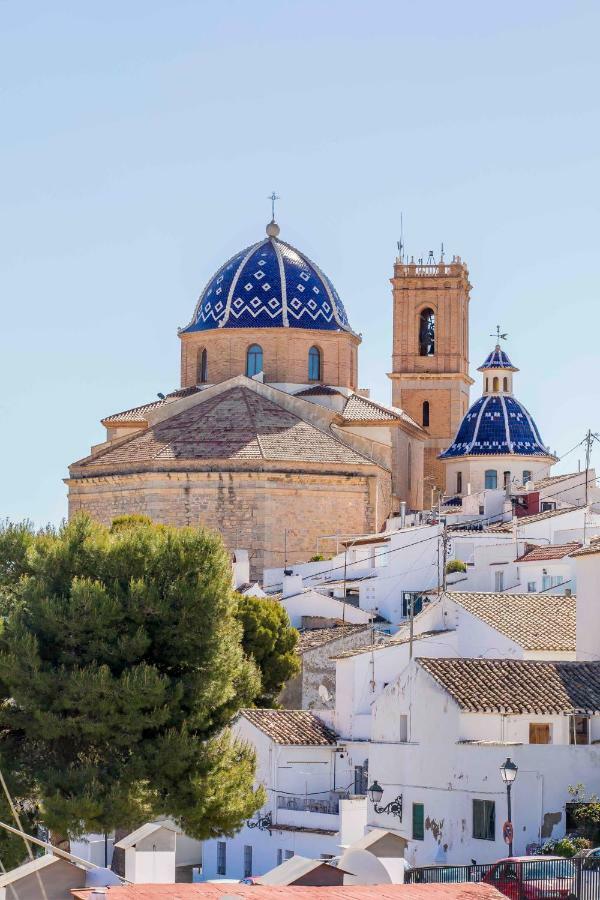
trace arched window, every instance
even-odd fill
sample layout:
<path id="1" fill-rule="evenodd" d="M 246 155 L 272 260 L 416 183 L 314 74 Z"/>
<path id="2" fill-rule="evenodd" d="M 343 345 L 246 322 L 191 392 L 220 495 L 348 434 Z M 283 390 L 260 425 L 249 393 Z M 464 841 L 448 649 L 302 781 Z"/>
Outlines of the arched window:
<path id="1" fill-rule="evenodd" d="M 505 377 L 503 379 L 503 388 L 504 392 L 507 392 L 508 390 L 508 379 L 509 378 Z"/>
<path id="2" fill-rule="evenodd" d="M 248 377 L 252 377 L 263 371 L 263 352 L 261 346 L 253 343 L 247 350 L 246 370 L 246 374 Z"/>
<path id="3" fill-rule="evenodd" d="M 430 308 L 423 309 L 419 316 L 419 354 L 422 356 L 432 356 L 435 352 L 435 312 Z"/>
<path id="4" fill-rule="evenodd" d="M 429 401 L 424 401 L 422 405 L 422 425 L 425 427 L 429 427 L 430 421 L 430 405 Z"/>
<path id="5" fill-rule="evenodd" d="M 462 471 L 461 473 L 460 471 L 456 473 L 456 490 L 457 494 L 462 494 Z"/>
<path id="6" fill-rule="evenodd" d="M 499 391 L 499 379 L 496 375 L 493 379 L 493 392 L 496 393 Z"/>
<path id="7" fill-rule="evenodd" d="M 197 379 L 198 383 L 206 383 L 208 380 L 207 355 L 207 351 L 204 347 L 200 352 L 198 356 L 198 364 Z"/>
<path id="8" fill-rule="evenodd" d="M 485 489 L 497 489 L 497 470 L 485 470 Z"/>
<path id="9" fill-rule="evenodd" d="M 321 381 L 321 354 L 319 350 L 316 346 L 310 348 L 308 355 L 308 377 L 309 381 Z"/>
<path id="10" fill-rule="evenodd" d="M 485 384 L 485 391 L 488 392 L 489 392 L 489 380 L 487 376 L 486 375 Z"/>

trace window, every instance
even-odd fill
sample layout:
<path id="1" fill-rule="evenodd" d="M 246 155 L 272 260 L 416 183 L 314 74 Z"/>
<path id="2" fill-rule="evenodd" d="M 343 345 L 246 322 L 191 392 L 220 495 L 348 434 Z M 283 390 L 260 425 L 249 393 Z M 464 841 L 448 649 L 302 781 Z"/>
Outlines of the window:
<path id="1" fill-rule="evenodd" d="M 422 405 L 422 423 L 423 427 L 429 427 L 430 421 L 430 406 L 429 401 L 424 401 Z"/>
<path id="2" fill-rule="evenodd" d="M 500 592 L 504 590 L 504 571 L 496 571 L 494 574 L 494 585 L 495 585 L 494 589 L 496 592 Z"/>
<path id="3" fill-rule="evenodd" d="M 529 744 L 551 744 L 550 731 L 550 723 L 529 723 Z"/>
<path id="4" fill-rule="evenodd" d="M 252 377 L 263 371 L 263 352 L 261 346 L 254 344 L 247 349 L 246 374 L 248 377 Z"/>
<path id="5" fill-rule="evenodd" d="M 217 875 L 224 876 L 226 875 L 226 842 L 219 841 L 217 844 Z"/>
<path id="6" fill-rule="evenodd" d="M 535 581 L 529 581 L 527 584 L 527 592 L 536 592 L 537 590 L 537 586 Z"/>
<path id="7" fill-rule="evenodd" d="M 524 470 L 522 474 L 522 477 L 523 485 L 525 485 L 530 481 L 532 480 L 532 474 L 531 470 Z"/>
<path id="8" fill-rule="evenodd" d="M 493 379 L 493 392 L 498 394 L 499 390 L 499 379 L 496 375 Z"/>
<path id="9" fill-rule="evenodd" d="M 285 850 L 284 852 L 285 860 L 291 859 L 294 855 L 294 851 L 290 850 Z"/>
<path id="10" fill-rule="evenodd" d="M 552 511 L 556 509 L 556 501 L 542 501 L 541 506 L 541 512 Z"/>
<path id="11" fill-rule="evenodd" d="M 503 478 L 504 490 L 509 493 L 511 482 L 511 475 L 510 471 L 504 471 L 503 474 Z"/>
<path id="12" fill-rule="evenodd" d="M 403 618 L 409 618 L 411 614 L 411 607 L 415 606 L 412 611 L 414 616 L 420 613 L 423 607 L 423 595 L 418 592 L 402 591 L 402 614 Z"/>
<path id="13" fill-rule="evenodd" d="M 503 379 L 503 391 L 506 392 L 508 391 L 508 379 L 509 378 L 505 377 Z"/>
<path id="14" fill-rule="evenodd" d="M 252 845 L 244 845 L 244 878 L 249 878 L 252 874 Z"/>
<path id="15" fill-rule="evenodd" d="M 366 795 L 368 790 L 368 760 L 365 760 L 362 765 L 358 765 L 354 767 L 354 793 L 357 795 Z"/>
<path id="16" fill-rule="evenodd" d="M 485 489 L 497 489 L 497 470 L 485 470 Z"/>
<path id="17" fill-rule="evenodd" d="M 559 585 L 563 583 L 566 579 L 559 575 L 557 576 L 551 576 L 543 573 L 542 580 L 542 591 L 550 589 Z"/>
<path id="18" fill-rule="evenodd" d="M 335 858 L 333 854 L 322 854 L 324 853 L 320 854 L 320 859 L 326 861 L 328 861 Z"/>
<path id="19" fill-rule="evenodd" d="M 317 347 L 314 346 L 310 348 L 308 356 L 308 377 L 309 381 L 320 381 L 321 377 L 321 353 Z"/>
<path id="20" fill-rule="evenodd" d="M 473 838 L 482 840 L 495 841 L 495 801 L 479 800 L 474 799 L 472 802 L 473 832 Z"/>
<path id="21" fill-rule="evenodd" d="M 431 308 L 427 308 L 421 311 L 419 318 L 419 355 L 424 356 L 432 356 L 435 352 L 435 313 Z"/>
<path id="22" fill-rule="evenodd" d="M 283 861 L 283 850 L 278 848 L 277 853 L 277 865 L 281 865 Z"/>
<path id="23" fill-rule="evenodd" d="M 408 715 L 402 713 L 399 717 L 399 742 L 408 742 Z"/>
<path id="24" fill-rule="evenodd" d="M 486 375 L 485 384 L 485 391 L 488 392 L 489 392 L 489 379 Z"/>
<path id="25" fill-rule="evenodd" d="M 463 493 L 462 492 L 462 472 L 457 472 L 456 477 L 456 492 L 459 494 Z"/>
<path id="26" fill-rule="evenodd" d="M 207 360 L 207 351 L 204 347 L 200 352 L 198 356 L 198 366 L 197 377 L 198 383 L 206 383 L 208 379 Z"/>
<path id="27" fill-rule="evenodd" d="M 575 716 L 577 715 L 571 717 L 570 728 L 570 744 L 581 745 L 585 745 L 589 744 L 589 718 L 585 716 Z"/>
<path id="28" fill-rule="evenodd" d="M 420 803 L 412 803 L 412 836 L 413 840 L 424 841 L 424 804 Z"/>

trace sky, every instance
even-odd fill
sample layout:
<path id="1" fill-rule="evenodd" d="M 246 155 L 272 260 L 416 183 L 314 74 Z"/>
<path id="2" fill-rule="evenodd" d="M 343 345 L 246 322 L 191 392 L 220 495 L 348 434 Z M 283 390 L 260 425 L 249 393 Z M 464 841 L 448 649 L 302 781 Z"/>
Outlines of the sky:
<path id="1" fill-rule="evenodd" d="M 390 284 L 402 212 L 406 249 L 417 258 L 445 246 L 446 255 L 461 254 L 470 270 L 472 401 L 481 392 L 477 368 L 491 348 L 497 322 L 510 335 L 506 349 L 518 367 L 514 392 L 534 416 L 546 443 L 561 456 L 600 426 L 599 352 L 600 298 L 599 232 L 600 64 L 597 48 L 600 8 L 598 2 L 409 2 L 405 0 L 261 0 L 153 0 L 93 3 L 0 1 L 0 517 L 57 523 L 65 516 L 67 467 L 105 437 L 100 418 L 179 387 L 178 327 L 187 324 L 205 282 L 229 255 L 261 238 L 270 215 L 269 193 L 277 191 L 281 236 L 313 258 L 335 283 L 355 331 L 362 332 L 358 379 L 378 400 L 389 403 L 392 311 Z M 555 471 L 573 471 L 584 454 L 579 447 Z M 600 443 L 592 458 L 600 470 Z"/>

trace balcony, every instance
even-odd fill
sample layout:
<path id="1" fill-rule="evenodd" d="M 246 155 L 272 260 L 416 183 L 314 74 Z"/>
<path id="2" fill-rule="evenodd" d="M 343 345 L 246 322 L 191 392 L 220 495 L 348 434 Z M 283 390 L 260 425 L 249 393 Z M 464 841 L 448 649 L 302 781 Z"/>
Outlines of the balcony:
<path id="1" fill-rule="evenodd" d="M 316 798 L 296 796 L 285 796 L 277 795 L 277 810 L 281 809 L 332 815 L 339 815 L 339 798 L 318 799 Z"/>
<path id="2" fill-rule="evenodd" d="M 332 833 L 338 831 L 340 826 L 340 813 L 339 798 L 334 795 L 325 795 L 312 797 L 285 795 L 277 795 L 276 802 L 276 823 L 288 827 L 318 831 L 324 831 Z"/>

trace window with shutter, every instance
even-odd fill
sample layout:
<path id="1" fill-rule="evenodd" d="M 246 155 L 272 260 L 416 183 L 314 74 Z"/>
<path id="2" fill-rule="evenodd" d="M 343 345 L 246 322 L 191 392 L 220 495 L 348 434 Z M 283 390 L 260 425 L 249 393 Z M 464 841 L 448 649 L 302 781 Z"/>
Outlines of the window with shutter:
<path id="1" fill-rule="evenodd" d="M 413 840 L 424 841 L 424 804 L 420 803 L 412 803 L 412 836 Z"/>

